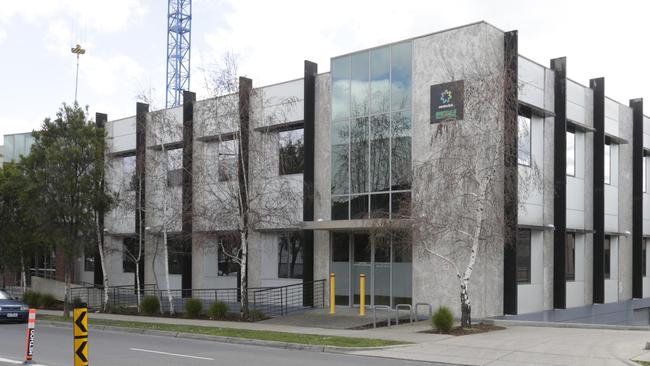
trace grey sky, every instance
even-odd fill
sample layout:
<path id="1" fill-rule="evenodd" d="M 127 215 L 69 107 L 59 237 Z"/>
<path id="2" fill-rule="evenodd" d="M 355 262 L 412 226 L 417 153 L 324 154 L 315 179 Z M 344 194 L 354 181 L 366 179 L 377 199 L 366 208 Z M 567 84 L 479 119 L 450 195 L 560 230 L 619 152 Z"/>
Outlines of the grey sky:
<path id="1" fill-rule="evenodd" d="M 379 0 L 363 1 L 343 0 L 311 1 L 193 0 L 193 11 L 191 88 L 201 98 L 206 96 L 203 87 L 204 74 L 227 50 L 238 54 L 240 74 L 250 77 L 257 86 L 301 77 L 304 59 L 318 62 L 320 72 L 328 71 L 330 57 L 360 49 L 482 20 L 505 30 L 519 29 L 519 49 L 522 54 L 546 66 L 553 57 L 568 56 L 568 77 L 584 84 L 591 78 L 605 76 L 607 95 L 625 104 L 631 98 L 644 97 L 650 105 L 650 49 L 647 45 L 650 37 L 650 1 L 615 1 L 471 1 Z M 69 48 L 79 42 L 88 50 L 81 60 L 79 88 L 79 100 L 82 105 L 89 105 L 91 113 L 97 111 L 108 113 L 110 120 L 131 115 L 135 113 L 135 96 L 140 92 L 150 90 L 160 108 L 164 100 L 167 2 L 163 0 L 0 0 L 0 43 L 3 86 L 0 90 L 0 135 L 37 129 L 45 117 L 54 115 L 61 103 L 74 101 L 75 60 Z"/>

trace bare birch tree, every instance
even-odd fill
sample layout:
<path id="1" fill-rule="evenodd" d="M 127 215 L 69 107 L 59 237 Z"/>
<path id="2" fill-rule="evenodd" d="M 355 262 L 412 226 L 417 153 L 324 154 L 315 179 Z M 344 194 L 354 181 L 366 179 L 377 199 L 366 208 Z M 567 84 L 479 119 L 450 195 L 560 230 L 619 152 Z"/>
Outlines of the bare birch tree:
<path id="1" fill-rule="evenodd" d="M 196 151 L 201 151 L 200 156 L 195 157 L 194 174 L 199 193 L 204 198 L 197 201 L 194 214 L 200 218 L 204 230 L 217 233 L 217 245 L 220 253 L 239 265 L 240 287 L 240 309 L 242 317 L 248 317 L 248 259 L 250 235 L 261 229 L 285 229 L 295 227 L 301 218 L 302 198 L 302 181 L 288 176 L 278 176 L 279 163 L 272 156 L 278 152 L 278 131 L 264 127 L 271 124 L 278 125 L 286 121 L 286 113 L 295 106 L 295 99 L 281 100 L 276 108 L 263 114 L 264 97 L 259 90 L 241 90 L 237 75 L 237 63 L 235 57 L 229 53 L 206 81 L 207 88 L 215 98 L 202 103 L 195 114 L 200 122 L 199 133 L 208 137 Z M 250 116 L 239 113 L 247 108 L 252 112 Z M 296 153 L 301 146 L 292 150 Z"/>

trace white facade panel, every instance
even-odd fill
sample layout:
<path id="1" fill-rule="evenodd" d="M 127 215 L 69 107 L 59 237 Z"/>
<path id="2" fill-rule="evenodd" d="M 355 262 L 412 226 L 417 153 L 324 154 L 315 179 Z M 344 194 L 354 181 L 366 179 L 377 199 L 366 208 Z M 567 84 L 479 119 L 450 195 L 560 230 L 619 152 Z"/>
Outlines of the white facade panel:
<path id="1" fill-rule="evenodd" d="M 575 177 L 567 176 L 566 188 L 567 190 L 567 215 L 566 224 L 568 228 L 580 229 L 584 229 L 584 180 Z"/>
<path id="2" fill-rule="evenodd" d="M 135 116 L 130 117 L 118 120 L 107 122 L 108 147 L 110 153 L 117 153 L 136 149 L 136 120 Z"/>
<path id="3" fill-rule="evenodd" d="M 545 75 L 545 68 L 523 57 L 519 56 L 518 63 L 518 76 L 520 84 L 519 93 L 519 99 L 522 101 L 540 108 L 545 108 L 544 97 Z"/>
<path id="4" fill-rule="evenodd" d="M 567 106 L 566 113 L 567 119 L 580 123 L 585 124 L 586 122 L 585 113 L 586 115 L 585 109 L 583 106 L 567 101 Z"/>
<path id="5" fill-rule="evenodd" d="M 543 225 L 544 201 L 543 189 L 533 176 L 536 172 L 539 176 L 543 176 L 544 160 L 544 121 L 542 117 L 532 116 L 530 130 L 531 152 L 531 166 L 518 165 L 519 174 L 522 178 L 518 187 L 520 200 L 524 201 L 523 205 L 518 212 L 518 222 L 522 224 L 535 225 Z"/>

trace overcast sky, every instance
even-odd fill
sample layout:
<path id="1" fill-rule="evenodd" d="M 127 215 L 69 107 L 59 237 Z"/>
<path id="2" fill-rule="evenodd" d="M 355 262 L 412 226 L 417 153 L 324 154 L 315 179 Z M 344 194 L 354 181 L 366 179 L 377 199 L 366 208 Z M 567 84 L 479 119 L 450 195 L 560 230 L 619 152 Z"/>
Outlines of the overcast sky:
<path id="1" fill-rule="evenodd" d="M 311 1 L 193 0 L 191 89 L 203 98 L 203 73 L 222 58 L 225 51 L 238 54 L 240 73 L 253 79 L 254 85 L 258 86 L 302 77 L 304 59 L 318 62 L 320 72 L 329 71 L 329 57 L 469 23 L 484 20 L 503 30 L 519 30 L 519 53 L 547 66 L 551 58 L 568 56 L 568 77 L 586 85 L 591 77 L 606 77 L 606 95 L 626 104 L 630 98 L 644 97 L 647 101 L 645 115 L 650 114 L 650 1 L 547 1 L 508 0 L 496 1 L 371 0 L 367 1 L 343 0 Z M 150 90 L 160 108 L 164 102 L 165 86 L 166 18 L 167 0 L 0 0 L 0 81 L 0 135 L 37 129 L 44 118 L 55 114 L 62 102 L 74 101 L 75 59 L 69 48 L 79 42 L 88 52 L 80 58 L 79 103 L 89 106 L 93 117 L 95 111 L 107 113 L 110 120 L 135 114 L 135 97 L 139 92 Z"/>

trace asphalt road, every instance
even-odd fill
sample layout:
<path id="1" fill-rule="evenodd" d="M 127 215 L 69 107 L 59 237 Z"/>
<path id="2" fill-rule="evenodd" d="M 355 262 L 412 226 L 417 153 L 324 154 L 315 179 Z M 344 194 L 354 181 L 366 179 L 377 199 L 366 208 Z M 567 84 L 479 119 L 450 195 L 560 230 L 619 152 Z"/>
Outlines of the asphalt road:
<path id="1" fill-rule="evenodd" d="M 312 366 L 351 365 L 359 366 L 430 365 L 425 363 L 349 355 L 287 350 L 256 346 L 229 344 L 215 342 L 116 332 L 91 330 L 89 341 L 89 364 L 95 366 L 114 366 L 213 365 L 303 366 L 307 363 Z M 68 328 L 41 326 L 36 325 L 36 339 L 33 363 L 51 366 L 64 366 L 73 365 L 73 343 L 72 330 Z M 23 360 L 25 348 L 26 324 L 0 324 L 0 365 L 11 365 Z"/>

